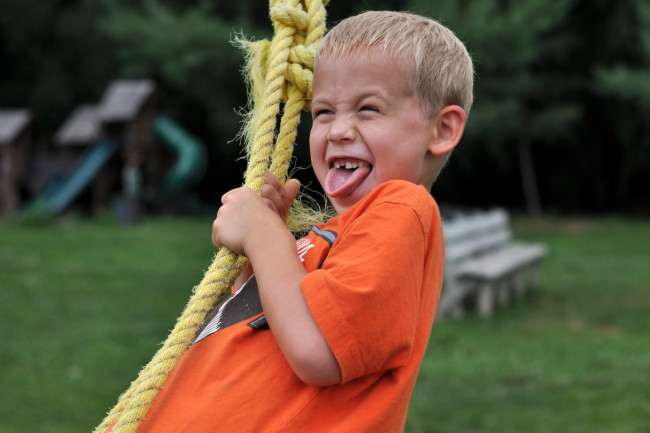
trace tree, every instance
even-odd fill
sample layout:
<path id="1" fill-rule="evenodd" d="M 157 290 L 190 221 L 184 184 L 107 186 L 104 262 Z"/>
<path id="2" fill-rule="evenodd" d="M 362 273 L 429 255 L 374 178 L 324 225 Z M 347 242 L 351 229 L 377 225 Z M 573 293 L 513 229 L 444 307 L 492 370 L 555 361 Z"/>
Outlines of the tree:
<path id="1" fill-rule="evenodd" d="M 439 19 L 453 30 L 465 42 L 474 59 L 477 75 L 475 90 L 475 102 L 466 134 L 468 139 L 489 149 L 487 153 L 495 166 L 502 165 L 513 146 L 518 156 L 518 163 L 528 215 L 539 217 L 542 211 L 533 151 L 536 146 L 561 137 L 582 114 L 579 106 L 564 96 L 565 87 L 561 71 L 553 66 L 568 60 L 565 48 L 570 42 L 557 29 L 564 23 L 573 0 L 557 0 L 551 9 L 546 0 L 530 0 L 515 2 L 500 0 L 443 0 L 433 3 L 413 2 L 415 10 Z M 489 171 L 485 163 L 479 163 L 483 170 Z"/>
<path id="2" fill-rule="evenodd" d="M 643 113 L 650 113 L 650 3 L 643 0 L 633 0 L 620 5 L 610 16 L 608 36 L 615 41 L 611 49 L 613 56 L 600 58 L 593 68 L 594 79 L 593 86 L 595 94 L 610 101 L 607 107 L 610 114 L 610 125 L 617 140 L 617 146 L 612 146 L 612 153 L 617 153 L 620 163 L 609 170 L 616 182 L 613 196 L 624 202 L 644 201 L 646 206 L 650 205 L 650 200 L 644 190 L 650 179 L 647 168 L 650 164 L 650 125 Z M 617 203 L 619 208 L 625 203 Z M 610 195 L 607 200 L 612 200 Z"/>
<path id="3" fill-rule="evenodd" d="M 439 200 L 472 205 L 500 205 L 515 208 L 526 206 L 531 214 L 538 214 L 541 208 L 568 211 L 650 211 L 650 198 L 644 188 L 650 181 L 650 125 L 645 116 L 650 106 L 650 16 L 648 0 L 613 2 L 606 0 L 459 0 L 368 0 L 349 2 L 335 0 L 327 6 L 328 26 L 364 9 L 405 9 L 431 16 L 452 28 L 467 45 L 476 63 L 475 101 L 464 140 L 433 189 Z M 268 37 L 272 31 L 266 0 L 146 0 L 138 3 L 125 0 L 0 0 L 0 62 L 3 66 L 0 84 L 0 107 L 31 108 L 35 114 L 37 142 L 48 145 L 52 135 L 77 104 L 97 101 L 111 81 L 118 78 L 154 78 L 160 90 L 162 109 L 208 145 L 211 167 L 201 186 L 205 200 L 212 203 L 221 191 L 239 184 L 244 162 L 237 160 L 241 148 L 232 142 L 242 121 L 236 111 L 247 103 L 245 86 L 240 71 L 244 55 L 229 43 L 236 31 L 258 39 Z M 295 152 L 299 165 L 308 166 L 307 146 L 298 145 Z M 306 144 L 307 117 L 297 144 Z M 301 178 L 315 185 L 307 170 L 300 172 Z"/>
<path id="4" fill-rule="evenodd" d="M 116 73 L 115 62 L 110 41 L 95 30 L 100 16 L 101 5 L 97 1 L 87 0 L 68 1 L 56 0 L 44 2 L 37 0 L 0 0 L 0 62 L 2 66 L 0 85 L 0 107 L 28 108 L 32 110 L 37 123 L 46 135 L 58 128 L 78 102 L 86 102 L 100 96 L 107 83 Z"/>

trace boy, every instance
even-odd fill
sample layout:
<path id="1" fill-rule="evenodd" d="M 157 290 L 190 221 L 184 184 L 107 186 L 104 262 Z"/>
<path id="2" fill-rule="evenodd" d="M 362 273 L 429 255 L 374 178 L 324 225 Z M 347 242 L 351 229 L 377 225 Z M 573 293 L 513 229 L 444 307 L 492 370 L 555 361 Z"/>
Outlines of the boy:
<path id="1" fill-rule="evenodd" d="M 297 243 L 283 222 L 300 186 L 295 179 L 283 185 L 269 174 L 260 197 L 246 186 L 226 193 L 213 226 L 212 242 L 248 257 L 255 275 L 207 318 L 195 341 L 169 377 L 141 425 L 138 432 L 398 432 L 404 429 L 408 404 L 427 343 L 442 284 L 443 270 L 443 241 L 438 208 L 428 192 L 449 155 L 462 136 L 472 98 L 473 64 L 463 44 L 447 29 L 435 21 L 407 13 L 369 12 L 344 20 L 327 34 L 317 54 L 314 77 L 310 142 L 312 168 L 338 215 L 316 228 Z"/>

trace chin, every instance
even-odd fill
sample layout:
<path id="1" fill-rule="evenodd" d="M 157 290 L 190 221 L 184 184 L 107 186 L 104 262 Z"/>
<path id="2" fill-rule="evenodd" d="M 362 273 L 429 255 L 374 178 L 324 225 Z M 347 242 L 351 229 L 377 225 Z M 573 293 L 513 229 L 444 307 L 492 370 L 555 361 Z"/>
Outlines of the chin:
<path id="1" fill-rule="evenodd" d="M 330 202 L 334 208 L 336 212 L 336 214 L 340 214 L 346 211 L 351 206 L 346 206 L 342 204 L 335 202 L 330 199 Z"/>
<path id="2" fill-rule="evenodd" d="M 359 194 L 360 193 L 353 194 L 342 199 L 335 199 L 329 198 L 338 215 L 344 212 L 353 206 L 358 202 L 364 197 L 366 196 L 368 192 L 363 192 L 365 193 Z"/>

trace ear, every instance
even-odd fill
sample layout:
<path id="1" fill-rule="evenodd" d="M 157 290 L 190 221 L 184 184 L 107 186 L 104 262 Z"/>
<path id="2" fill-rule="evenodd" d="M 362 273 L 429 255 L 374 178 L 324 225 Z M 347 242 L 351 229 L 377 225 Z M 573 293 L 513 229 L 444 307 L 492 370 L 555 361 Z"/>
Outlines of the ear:
<path id="1" fill-rule="evenodd" d="M 456 105 L 451 105 L 443 108 L 437 113 L 433 121 L 433 128 L 435 128 L 432 135 L 432 140 L 428 150 L 434 155 L 439 156 L 448 153 L 454 149 L 460 140 L 463 134 L 467 119 L 467 115 L 463 109 Z"/>

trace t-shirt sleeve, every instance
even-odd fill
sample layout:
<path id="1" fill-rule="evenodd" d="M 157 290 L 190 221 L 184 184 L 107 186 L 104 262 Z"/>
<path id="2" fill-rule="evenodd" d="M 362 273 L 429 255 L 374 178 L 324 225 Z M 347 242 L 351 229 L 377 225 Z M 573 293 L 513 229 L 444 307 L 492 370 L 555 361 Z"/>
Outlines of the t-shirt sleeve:
<path id="1" fill-rule="evenodd" d="M 309 273 L 302 282 L 302 289 L 310 309 L 335 356 L 341 369 L 343 383 L 367 375 L 381 372 L 404 365 L 410 355 L 416 330 L 421 293 L 427 234 L 417 212 L 408 205 L 391 202 L 378 204 L 361 215 L 342 232 L 331 250 L 321 269 Z"/>

